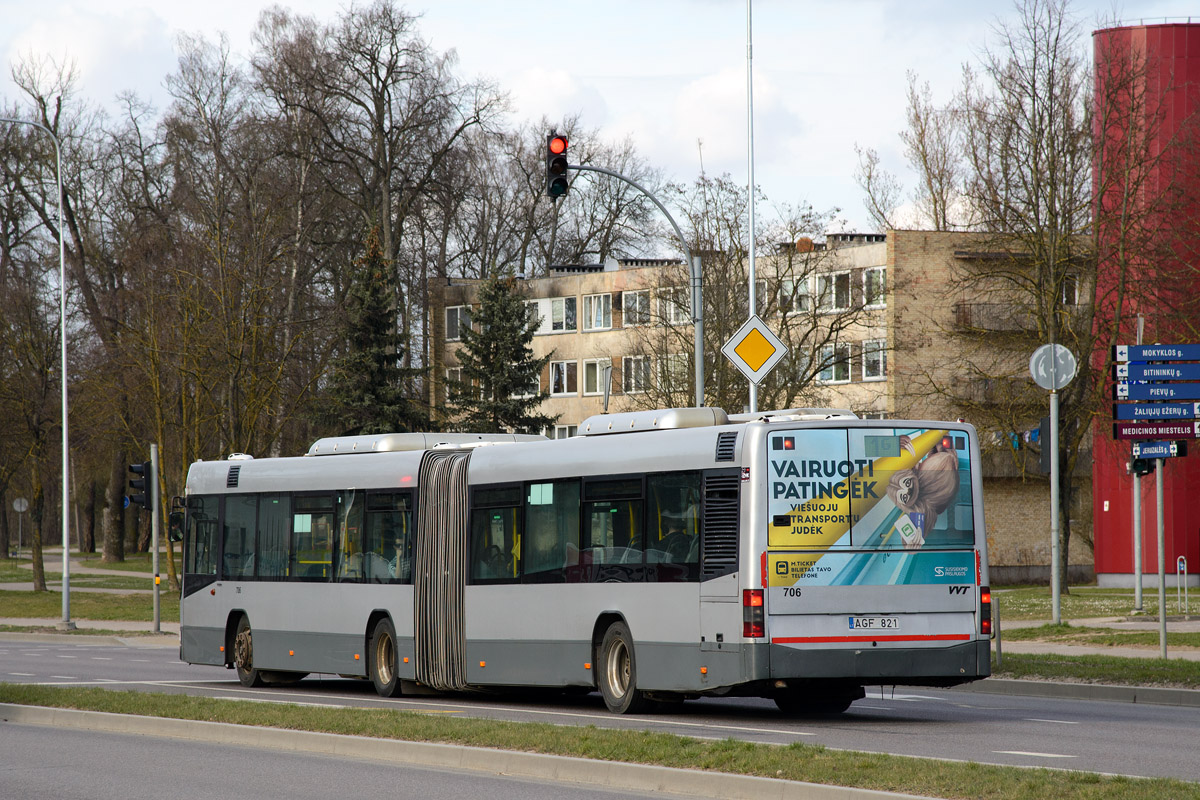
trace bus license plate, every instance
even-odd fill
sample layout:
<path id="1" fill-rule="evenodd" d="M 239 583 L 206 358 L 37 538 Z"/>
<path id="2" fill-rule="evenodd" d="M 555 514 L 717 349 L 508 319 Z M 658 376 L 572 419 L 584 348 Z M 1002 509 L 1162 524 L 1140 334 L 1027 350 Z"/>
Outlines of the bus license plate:
<path id="1" fill-rule="evenodd" d="M 849 620 L 849 628 L 852 630 L 889 630 L 896 631 L 900 630 L 900 622 L 899 618 L 893 617 L 886 617 L 870 616 L 866 617 L 856 616 L 852 616 L 848 618 Z"/>

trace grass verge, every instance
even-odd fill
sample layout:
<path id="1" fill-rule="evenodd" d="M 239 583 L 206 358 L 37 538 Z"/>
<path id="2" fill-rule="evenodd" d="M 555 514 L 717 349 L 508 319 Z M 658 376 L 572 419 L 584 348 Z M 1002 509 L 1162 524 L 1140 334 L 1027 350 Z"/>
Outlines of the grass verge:
<path id="1" fill-rule="evenodd" d="M 1157 800 L 1164 798 L 1200 798 L 1200 785 L 1172 779 L 1142 779 L 1043 769 L 1028 769 L 834 750 L 798 743 L 780 747 L 732 740 L 705 740 L 644 731 L 622 731 L 588 727 L 566 729 L 548 724 L 466 719 L 391 710 L 311 708 L 285 704 L 247 703 L 174 695 L 0 684 L 0 702 L 47 706 L 394 739 L 435 742 L 741 774 L 948 798 L 988 798 L 992 800 L 1021 800 L 1032 797 L 1054 797 L 1058 800 Z"/>
<path id="2" fill-rule="evenodd" d="M 1134 589 L 1102 588 L 1091 586 L 1073 586 L 1063 589 L 1060 600 L 1060 616 L 1069 620 L 1102 617 L 1121 617 L 1129 615 L 1134 605 Z M 1008 587 L 993 587 L 993 602 L 998 605 L 1001 620 L 1043 620 L 1053 619 L 1051 589 L 1045 586 L 1012 586 Z M 1152 616 L 1157 614 L 1157 591 L 1144 591 L 1143 596 L 1143 608 L 1146 615 Z M 1178 613 L 1173 587 L 1168 593 L 1166 606 L 1168 615 Z"/>
<path id="3" fill-rule="evenodd" d="M 1060 625 L 1049 624 L 1036 627 L 1003 629 L 1002 636 L 1004 641 L 1040 641 L 1079 645 L 1152 647 L 1156 649 L 1159 645 L 1159 631 L 1140 631 L 1098 627 L 1076 627 L 1065 623 Z M 1200 647 L 1200 632 L 1172 632 L 1168 630 L 1167 637 L 1168 648 L 1177 647 Z"/>
<path id="4" fill-rule="evenodd" d="M 106 594 L 82 592 L 71 592 L 71 614 L 75 619 L 138 621 L 153 621 L 153 599 L 150 593 L 127 594 Z M 62 598 L 60 591 L 40 592 L 26 591 L 0 591 L 0 613 L 6 617 L 33 618 L 57 618 L 61 616 Z M 179 621 L 179 596 L 164 587 L 160 590 L 160 620 Z"/>
<path id="5" fill-rule="evenodd" d="M 1048 654 L 1003 653 L 1002 667 L 997 667 L 994 652 L 992 661 L 993 677 L 1002 678 L 1116 685 L 1200 689 L 1200 662 L 1171 659 L 1091 655 L 1083 656 Z"/>

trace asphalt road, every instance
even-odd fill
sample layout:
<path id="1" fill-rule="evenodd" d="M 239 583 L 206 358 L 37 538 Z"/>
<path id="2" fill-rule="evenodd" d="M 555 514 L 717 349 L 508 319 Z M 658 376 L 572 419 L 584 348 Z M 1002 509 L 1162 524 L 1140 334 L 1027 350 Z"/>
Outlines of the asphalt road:
<path id="1" fill-rule="evenodd" d="M 684 735 L 777 743 L 804 742 L 828 747 L 988 763 L 1064 768 L 1126 775 L 1173 777 L 1200 782 L 1200 761 L 1194 757 L 1200 726 L 1195 708 L 1012 696 L 907 688 L 872 689 L 843 716 L 788 719 L 769 701 L 739 698 L 691 700 L 666 712 L 644 716 L 609 715 L 597 694 L 573 697 L 557 695 L 410 697 L 386 700 L 376 696 L 369 682 L 314 677 L 288 688 L 245 689 L 228 670 L 180 663 L 175 648 L 0 641 L 0 681 L 61 686 L 86 685 L 248 700 L 343 706 L 383 707 L 508 720 L 663 731 Z"/>
<path id="2" fill-rule="evenodd" d="M 523 800 L 609 800 L 658 796 L 580 786 L 576 784 L 525 780 L 476 772 L 427 769 L 360 759 L 218 745 L 188 740 L 91 731 L 67 730 L 39 726 L 4 724 L 0 738 L 0 797 L 28 800 L 161 800 L 165 798 L 253 798 L 260 800 L 327 800 L 332 797 L 391 798 L 398 800 L 462 800 L 466 798 L 519 798 Z"/>

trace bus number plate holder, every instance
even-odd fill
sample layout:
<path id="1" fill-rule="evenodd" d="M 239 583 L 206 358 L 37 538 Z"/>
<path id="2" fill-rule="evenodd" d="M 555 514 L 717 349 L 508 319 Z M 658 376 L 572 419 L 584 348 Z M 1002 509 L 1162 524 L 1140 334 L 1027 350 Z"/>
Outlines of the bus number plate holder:
<path id="1" fill-rule="evenodd" d="M 849 625 L 849 629 L 858 631 L 865 630 L 875 630 L 896 631 L 900 630 L 900 620 L 896 617 L 868 616 L 848 616 Z"/>

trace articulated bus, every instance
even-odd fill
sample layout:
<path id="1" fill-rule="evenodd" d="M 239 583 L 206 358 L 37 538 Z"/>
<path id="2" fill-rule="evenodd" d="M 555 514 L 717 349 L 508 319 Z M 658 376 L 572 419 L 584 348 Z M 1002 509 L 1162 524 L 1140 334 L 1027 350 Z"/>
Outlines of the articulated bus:
<path id="1" fill-rule="evenodd" d="M 292 682 L 313 673 L 372 680 L 380 696 L 534 687 L 600 693 L 612 713 L 637 712 L 688 698 L 729 695 L 769 697 L 786 713 L 841 713 L 871 685 L 951 686 L 989 676 L 991 623 L 979 453 L 975 429 L 964 423 L 859 419 L 849 412 L 812 408 L 730 416 L 717 408 L 687 408 L 593 416 L 568 440 L 513 435 L 399 434 L 321 439 L 301 457 L 254 459 L 243 455 L 192 464 L 174 524 L 184 539 L 181 659 L 232 668 L 245 686 Z"/>

